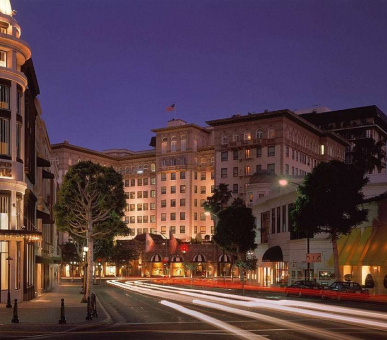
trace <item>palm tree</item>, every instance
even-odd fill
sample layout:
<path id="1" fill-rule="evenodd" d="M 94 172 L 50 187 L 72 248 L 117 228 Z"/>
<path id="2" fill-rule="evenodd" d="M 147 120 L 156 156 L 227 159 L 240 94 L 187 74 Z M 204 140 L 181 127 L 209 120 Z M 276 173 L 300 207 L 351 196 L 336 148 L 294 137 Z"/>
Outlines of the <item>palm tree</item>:
<path id="1" fill-rule="evenodd" d="M 354 149 L 353 150 L 353 156 L 352 163 L 358 166 L 363 169 L 365 173 L 372 173 L 375 168 L 380 172 L 384 168 L 386 167 L 386 142 L 382 139 L 376 142 L 373 138 L 365 138 L 356 140 Z"/>
<path id="2" fill-rule="evenodd" d="M 214 189 L 214 192 L 212 196 L 207 197 L 207 201 L 205 202 L 203 206 L 205 211 L 210 213 L 214 215 L 216 215 L 227 206 L 228 202 L 231 198 L 232 196 L 232 192 L 228 189 L 228 185 L 223 183 L 222 183 L 218 185 L 218 187 Z"/>

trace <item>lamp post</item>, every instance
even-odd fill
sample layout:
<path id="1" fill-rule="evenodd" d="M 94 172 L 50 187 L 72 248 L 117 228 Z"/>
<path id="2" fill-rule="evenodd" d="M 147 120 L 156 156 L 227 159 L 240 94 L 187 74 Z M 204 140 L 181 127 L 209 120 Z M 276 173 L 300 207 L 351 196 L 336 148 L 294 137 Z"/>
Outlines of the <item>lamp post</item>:
<path id="1" fill-rule="evenodd" d="M 310 279 L 310 263 L 308 257 L 308 256 L 310 252 L 310 235 L 308 231 L 307 236 L 307 254 L 306 258 L 307 262 L 307 268 L 305 274 L 305 280 L 309 281 Z M 301 184 L 294 182 L 286 180 L 288 179 L 283 178 L 278 181 L 278 182 L 280 185 L 281 186 L 286 186 L 289 184 L 293 184 L 297 186 L 297 189 L 300 185 Z"/>
<path id="2" fill-rule="evenodd" d="M 13 260 L 9 255 L 6 259 L 8 262 L 8 286 L 7 297 L 7 301 L 6 308 L 12 308 L 11 300 L 10 295 L 10 261 Z"/>

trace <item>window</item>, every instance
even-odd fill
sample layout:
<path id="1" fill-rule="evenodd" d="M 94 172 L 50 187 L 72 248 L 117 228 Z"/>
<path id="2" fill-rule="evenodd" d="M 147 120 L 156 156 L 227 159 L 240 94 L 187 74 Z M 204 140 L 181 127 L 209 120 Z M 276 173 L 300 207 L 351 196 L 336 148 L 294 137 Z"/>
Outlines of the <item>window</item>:
<path id="1" fill-rule="evenodd" d="M 155 172 L 156 171 L 156 167 L 154 163 L 151 163 L 150 170 L 151 168 L 151 172 Z"/>
<path id="2" fill-rule="evenodd" d="M 271 211 L 271 230 L 272 234 L 275 234 L 275 208 L 272 208 Z"/>
<path id="3" fill-rule="evenodd" d="M 285 167 L 285 174 L 289 175 L 289 164 L 286 164 Z"/>
<path id="4" fill-rule="evenodd" d="M 125 180 L 124 184 L 125 182 L 124 186 L 126 187 L 129 187 L 129 180 Z"/>
<path id="5" fill-rule="evenodd" d="M 7 119 L 0 119 L 0 154 L 6 155 L 10 155 L 10 121 Z"/>
<path id="6" fill-rule="evenodd" d="M 185 232 L 185 226 L 183 225 L 184 226 L 180 226 L 180 234 L 184 234 Z"/>
<path id="7" fill-rule="evenodd" d="M 148 198 L 148 191 L 143 191 L 143 198 Z"/>
<path id="8" fill-rule="evenodd" d="M 251 140 L 251 132 L 249 131 L 245 131 L 244 136 L 244 140 L 247 141 Z"/>
<path id="9" fill-rule="evenodd" d="M 167 144 L 168 140 L 167 138 L 163 138 L 162 141 L 161 150 L 162 148 L 161 152 L 163 153 L 166 153 L 167 151 Z"/>
<path id="10" fill-rule="evenodd" d="M 211 193 L 213 194 L 215 189 L 215 185 L 211 185 Z"/>
<path id="11" fill-rule="evenodd" d="M 289 146 L 286 146 L 286 150 L 285 148 L 286 152 L 285 150 L 286 157 L 289 157 L 289 152 L 290 154 L 289 149 L 290 149 Z"/>
<path id="12" fill-rule="evenodd" d="M 221 138 L 221 144 L 224 145 L 228 144 L 228 136 L 226 135 L 222 135 Z"/>
<path id="13" fill-rule="evenodd" d="M 144 211 L 148 210 L 148 203 L 143 203 L 143 209 Z"/>
<path id="14" fill-rule="evenodd" d="M 161 234 L 166 234 L 166 226 L 161 226 Z"/>
<path id="15" fill-rule="evenodd" d="M 250 167 L 251 166 L 245 166 L 245 175 L 250 175 L 251 170 Z"/>
<path id="16" fill-rule="evenodd" d="M 133 224 L 135 223 L 135 216 L 130 216 L 130 223 Z"/>
<path id="17" fill-rule="evenodd" d="M 251 158 L 251 154 L 250 149 L 246 149 L 245 152 L 245 157 L 246 159 L 250 159 Z"/>
<path id="18" fill-rule="evenodd" d="M 170 192 L 171 194 L 175 194 L 176 192 L 176 186 L 171 186 L 170 188 Z"/>
<path id="19" fill-rule="evenodd" d="M 176 172 L 173 172 L 169 175 L 171 175 L 171 180 L 176 180 Z"/>
<path id="20" fill-rule="evenodd" d="M 151 223 L 155 223 L 155 215 L 150 215 L 150 221 Z"/>
<path id="21" fill-rule="evenodd" d="M 176 137 L 172 137 L 171 142 L 171 152 L 176 152 L 176 146 L 177 142 Z"/>
<path id="22" fill-rule="evenodd" d="M 180 179 L 185 179 L 186 178 L 186 174 L 185 171 L 181 171 L 180 174 Z"/>
<path id="23" fill-rule="evenodd" d="M 148 223 L 148 216 L 143 216 L 143 223 Z M 144 227 L 144 231 L 145 233 L 145 229 Z"/>
<path id="24" fill-rule="evenodd" d="M 7 55 L 5 51 L 0 51 L 0 66 L 3 67 L 7 67 L 7 63 L 5 62 L 7 62 L 6 57 L 7 59 Z"/>
<path id="25" fill-rule="evenodd" d="M 275 138 L 275 129 L 273 128 L 269 128 L 268 131 L 268 138 L 270 139 Z"/>
<path id="26" fill-rule="evenodd" d="M 281 231 L 281 207 L 277 207 L 277 216 L 276 220 L 277 224 L 277 233 L 280 233 Z"/>
<path id="27" fill-rule="evenodd" d="M 137 184 L 138 186 L 142 186 L 142 179 L 138 179 Z"/>
<path id="28" fill-rule="evenodd" d="M 270 173 L 275 173 L 275 164 L 273 163 L 269 164 L 267 166 L 267 171 L 272 172 Z"/>
<path id="29" fill-rule="evenodd" d="M 233 160 L 238 160 L 239 156 L 238 150 L 234 150 L 233 153 Z"/>
<path id="30" fill-rule="evenodd" d="M 212 181 L 213 180 L 215 179 L 215 172 L 211 172 L 210 176 Z"/>
<path id="31" fill-rule="evenodd" d="M 262 148 L 261 146 L 257 146 L 256 153 L 256 157 L 258 158 L 262 157 Z"/>
<path id="32" fill-rule="evenodd" d="M 180 198 L 180 205 L 181 207 L 186 206 L 186 199 L 182 198 L 181 200 Z"/>
<path id="33" fill-rule="evenodd" d="M 257 165 L 256 166 L 256 172 L 260 172 L 262 168 L 263 167 L 259 164 Z"/>
<path id="34" fill-rule="evenodd" d="M 20 159 L 21 157 L 21 128 L 22 128 L 20 123 L 17 123 L 16 128 L 16 157 Z"/>
<path id="35" fill-rule="evenodd" d="M 201 172 L 201 180 L 206 180 L 206 172 Z"/>
<path id="36" fill-rule="evenodd" d="M 161 208 L 165 208 L 166 206 L 166 200 L 161 200 Z"/>
<path id="37" fill-rule="evenodd" d="M 221 152 L 221 161 L 228 161 L 228 151 L 223 151 L 225 152 Z"/>
<path id="38" fill-rule="evenodd" d="M 275 156 L 275 146 L 268 146 L 267 151 L 268 149 L 268 154 L 269 158 L 271 156 Z"/>
<path id="39" fill-rule="evenodd" d="M 170 232 L 173 234 L 177 233 L 176 232 L 176 226 L 170 226 Z"/>
<path id="40" fill-rule="evenodd" d="M 185 220 L 185 212 L 180 212 L 180 220 Z"/>
<path id="41" fill-rule="evenodd" d="M 240 137 L 238 133 L 234 133 L 233 136 L 233 142 L 238 142 L 240 139 Z"/>
<path id="42" fill-rule="evenodd" d="M 197 226 L 194 226 L 194 233 L 197 234 Z"/>
<path id="43" fill-rule="evenodd" d="M 186 137 L 187 136 L 183 135 L 181 137 L 181 151 L 186 151 Z"/>
<path id="44" fill-rule="evenodd" d="M 322 145 L 320 147 L 320 154 L 323 155 L 325 154 L 325 147 L 326 146 Z"/>
<path id="45" fill-rule="evenodd" d="M 238 193 L 238 184 L 233 184 L 233 193 Z"/>
<path id="46" fill-rule="evenodd" d="M 201 186 L 200 189 L 200 193 L 202 194 L 206 194 L 206 186 Z"/>
<path id="47" fill-rule="evenodd" d="M 205 202 L 207 201 L 205 199 L 201 199 L 200 202 L 200 207 L 203 207 Z"/>
<path id="48" fill-rule="evenodd" d="M 156 203 L 150 203 L 150 210 L 155 210 L 156 208 Z"/>
<path id="49" fill-rule="evenodd" d="M 200 229 L 200 233 L 202 234 L 206 234 L 206 227 L 205 226 L 201 226 Z"/>
<path id="50" fill-rule="evenodd" d="M 166 221 L 166 213 L 161 213 L 161 221 Z"/>
<path id="51" fill-rule="evenodd" d="M 161 189 L 161 194 L 166 194 L 166 186 L 162 186 Z"/>
<path id="52" fill-rule="evenodd" d="M 7 195 L 2 194 L 1 196 L 0 194 L 0 229 L 3 230 L 8 230 L 9 228 L 9 196 Z"/>
<path id="53" fill-rule="evenodd" d="M 135 199 L 135 192 L 130 192 L 130 199 Z"/>
<path id="54" fill-rule="evenodd" d="M 170 213 L 170 220 L 172 221 L 176 220 L 176 213 Z"/>
<path id="55" fill-rule="evenodd" d="M 137 223 L 142 223 L 142 216 L 137 216 Z"/>
<path id="56" fill-rule="evenodd" d="M 194 220 L 197 220 L 198 218 L 198 216 L 197 212 L 194 212 Z"/>
<path id="57" fill-rule="evenodd" d="M 135 204 L 130 204 L 129 207 L 129 211 L 135 211 Z"/>
<path id="58" fill-rule="evenodd" d="M 156 183 L 156 178 L 155 177 L 151 177 L 150 179 L 150 183 L 151 185 L 155 185 Z"/>
<path id="59" fill-rule="evenodd" d="M 283 205 L 282 208 L 282 232 L 286 232 L 286 219 L 287 215 L 286 210 L 286 205 Z"/>
<path id="60" fill-rule="evenodd" d="M 200 213 L 200 219 L 201 221 L 205 221 L 206 220 L 206 216 L 204 212 Z"/>
<path id="61" fill-rule="evenodd" d="M 135 236 L 135 229 L 134 228 L 130 228 L 128 229 L 129 235 L 130 236 Z"/>
<path id="62" fill-rule="evenodd" d="M 185 193 L 186 191 L 186 185 L 180 185 L 180 193 Z"/>
<path id="63" fill-rule="evenodd" d="M 138 191 L 137 194 L 137 198 L 142 198 L 142 191 Z"/>
<path id="64" fill-rule="evenodd" d="M 263 134 L 262 130 L 258 129 L 257 131 L 256 129 L 255 138 L 257 139 L 261 139 L 263 138 Z"/>
<path id="65" fill-rule="evenodd" d="M 132 187 L 135 186 L 135 179 L 132 179 L 130 180 L 131 184 L 130 184 Z"/>
<path id="66" fill-rule="evenodd" d="M 152 198 L 156 197 L 156 191 L 155 190 L 151 190 L 150 193 L 150 197 L 152 197 Z"/>
<path id="67" fill-rule="evenodd" d="M 171 199 L 170 202 L 170 207 L 176 207 L 176 200 L 175 199 Z"/>
<path id="68" fill-rule="evenodd" d="M 161 173 L 161 181 L 166 181 L 166 173 Z"/>
<path id="69" fill-rule="evenodd" d="M 197 185 L 194 185 L 194 193 L 197 193 L 198 191 L 198 189 Z"/>
<path id="70" fill-rule="evenodd" d="M 142 205 L 143 204 L 139 203 L 137 205 L 137 211 L 142 211 Z"/>
<path id="71" fill-rule="evenodd" d="M 227 178 L 227 168 L 221 168 L 221 178 Z"/>

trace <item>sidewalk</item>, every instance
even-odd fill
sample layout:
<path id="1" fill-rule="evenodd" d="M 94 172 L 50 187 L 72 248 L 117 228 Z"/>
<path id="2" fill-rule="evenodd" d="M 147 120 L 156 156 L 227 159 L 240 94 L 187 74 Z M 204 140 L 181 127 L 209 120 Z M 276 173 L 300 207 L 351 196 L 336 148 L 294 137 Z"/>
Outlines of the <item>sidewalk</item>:
<path id="1" fill-rule="evenodd" d="M 109 322 L 110 316 L 106 315 L 97 298 L 97 307 L 98 317 L 95 317 L 91 320 L 86 320 L 87 304 L 80 302 L 82 298 L 80 282 L 69 282 L 65 281 L 55 287 L 51 292 L 45 293 L 38 297 L 30 301 L 18 303 L 18 312 L 19 324 L 11 323 L 13 316 L 13 308 L 7 308 L 5 303 L 0 303 L 0 333 L 12 331 L 27 333 L 30 335 L 46 333 L 67 331 L 71 329 L 85 327 L 88 325 L 95 325 Z M 61 309 L 61 301 L 62 297 L 64 300 L 66 324 L 63 325 L 59 324 Z"/>

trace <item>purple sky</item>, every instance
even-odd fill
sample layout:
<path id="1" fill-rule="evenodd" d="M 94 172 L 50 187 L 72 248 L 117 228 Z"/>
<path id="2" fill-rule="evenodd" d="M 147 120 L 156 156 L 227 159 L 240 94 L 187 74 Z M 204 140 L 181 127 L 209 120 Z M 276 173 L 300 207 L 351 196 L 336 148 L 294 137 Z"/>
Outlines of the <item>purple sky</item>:
<path id="1" fill-rule="evenodd" d="M 178 118 L 204 127 L 206 120 L 228 117 L 237 113 L 258 112 L 288 108 L 293 110 L 320 105 L 341 109 L 375 104 L 387 115 L 387 1 L 373 1 L 253 0 L 137 0 L 11 0 L 12 7 L 18 12 L 15 18 L 22 27 L 22 38 L 30 44 L 41 93 L 39 97 L 52 144 L 67 140 L 73 144 L 97 150 L 124 148 L 135 150 L 147 150 L 153 128 L 164 127 L 169 119 Z M 166 106 L 176 102 L 177 113 L 166 112 Z"/>

